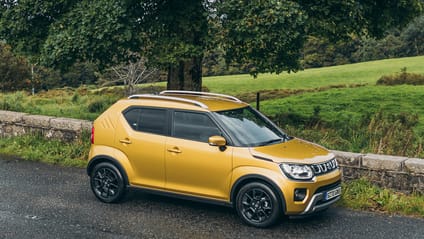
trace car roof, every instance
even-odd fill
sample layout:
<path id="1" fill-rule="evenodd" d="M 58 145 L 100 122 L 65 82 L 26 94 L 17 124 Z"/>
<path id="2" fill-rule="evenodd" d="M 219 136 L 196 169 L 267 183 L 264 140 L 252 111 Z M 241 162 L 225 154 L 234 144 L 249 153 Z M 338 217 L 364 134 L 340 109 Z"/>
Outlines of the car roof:
<path id="1" fill-rule="evenodd" d="M 142 105 L 159 106 L 171 108 L 178 108 L 195 110 L 206 111 L 221 111 L 233 109 L 242 108 L 248 106 L 248 104 L 232 96 L 221 94 L 211 93 L 207 92 L 185 91 L 163 91 L 156 95 L 143 94 L 141 95 L 133 95 L 127 98 L 130 100 L 135 101 L 134 104 L 139 104 L 136 102 L 141 100 Z"/>

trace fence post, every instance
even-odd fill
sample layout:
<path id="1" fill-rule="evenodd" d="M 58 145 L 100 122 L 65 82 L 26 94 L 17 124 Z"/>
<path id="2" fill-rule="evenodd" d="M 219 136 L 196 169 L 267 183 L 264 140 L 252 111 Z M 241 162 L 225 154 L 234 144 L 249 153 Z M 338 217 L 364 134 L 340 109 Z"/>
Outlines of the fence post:
<path id="1" fill-rule="evenodd" d="M 256 108 L 259 112 L 260 110 L 260 92 L 257 92 L 256 97 Z"/>

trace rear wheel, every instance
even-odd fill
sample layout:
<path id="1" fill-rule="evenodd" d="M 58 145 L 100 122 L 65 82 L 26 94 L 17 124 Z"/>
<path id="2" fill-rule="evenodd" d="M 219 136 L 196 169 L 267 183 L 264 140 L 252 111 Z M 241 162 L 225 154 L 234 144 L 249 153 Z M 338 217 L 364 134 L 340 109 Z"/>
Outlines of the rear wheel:
<path id="1" fill-rule="evenodd" d="M 111 203 L 118 202 L 124 196 L 126 191 L 124 181 L 121 172 L 117 168 L 117 167 L 110 163 L 104 162 L 95 166 L 90 176 L 90 180 L 91 188 L 96 197 L 101 201 L 107 203 Z"/>
<path id="2" fill-rule="evenodd" d="M 240 189 L 237 195 L 236 200 L 236 210 L 241 219 L 247 224 L 251 226 L 258 227 L 268 227 L 276 223 L 282 213 L 280 204 L 278 200 L 275 192 L 266 184 L 259 182 L 253 182 L 245 185 Z"/>

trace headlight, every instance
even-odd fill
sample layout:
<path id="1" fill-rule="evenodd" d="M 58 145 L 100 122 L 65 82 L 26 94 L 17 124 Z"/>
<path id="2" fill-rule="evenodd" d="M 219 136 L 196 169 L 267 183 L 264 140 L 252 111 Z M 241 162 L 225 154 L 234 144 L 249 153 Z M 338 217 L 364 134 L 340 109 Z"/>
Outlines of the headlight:
<path id="1" fill-rule="evenodd" d="M 280 166 L 283 171 L 287 177 L 298 180 L 308 180 L 312 179 L 314 175 L 312 170 L 310 166 L 306 165 L 293 164 L 289 164 L 283 163 L 284 164 L 280 164 Z"/>

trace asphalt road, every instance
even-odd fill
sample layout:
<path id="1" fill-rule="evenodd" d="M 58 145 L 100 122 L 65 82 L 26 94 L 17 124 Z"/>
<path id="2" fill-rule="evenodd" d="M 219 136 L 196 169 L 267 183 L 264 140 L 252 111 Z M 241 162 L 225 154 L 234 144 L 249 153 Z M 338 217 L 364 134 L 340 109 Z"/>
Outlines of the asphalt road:
<path id="1" fill-rule="evenodd" d="M 209 205 L 148 194 L 138 191 L 131 192 L 124 202 L 119 204 L 105 204 L 98 201 L 90 191 L 87 176 L 84 169 L 70 168 L 25 161 L 0 155 L 0 238 L 142 238 L 208 238 L 212 239 L 225 238 L 377 238 L 424 238 L 424 219 L 390 216 L 365 212 L 356 212 L 337 207 L 331 208 L 322 214 L 307 218 L 285 219 L 278 225 L 269 229 L 258 229 L 244 226 L 231 208 Z"/>

